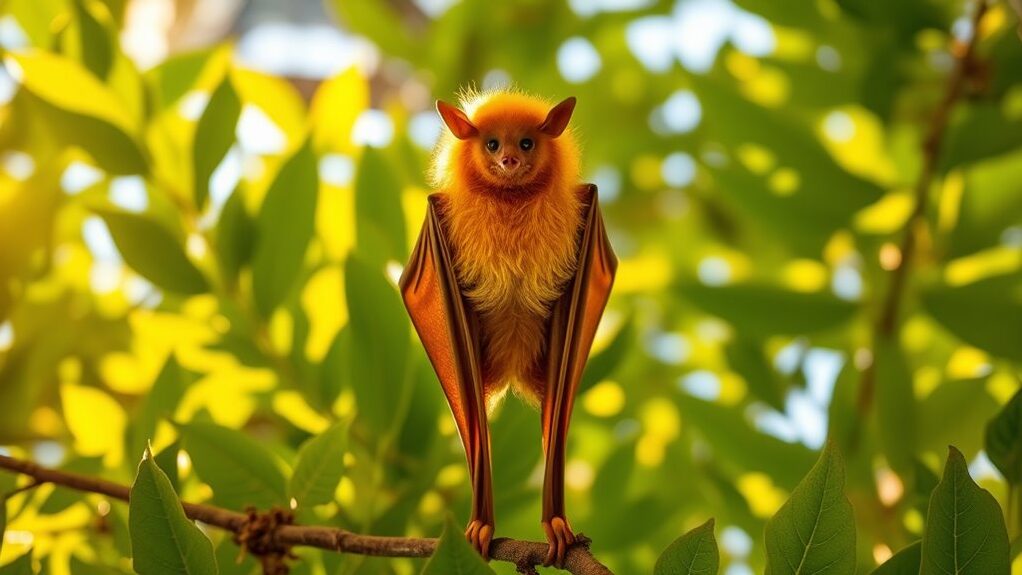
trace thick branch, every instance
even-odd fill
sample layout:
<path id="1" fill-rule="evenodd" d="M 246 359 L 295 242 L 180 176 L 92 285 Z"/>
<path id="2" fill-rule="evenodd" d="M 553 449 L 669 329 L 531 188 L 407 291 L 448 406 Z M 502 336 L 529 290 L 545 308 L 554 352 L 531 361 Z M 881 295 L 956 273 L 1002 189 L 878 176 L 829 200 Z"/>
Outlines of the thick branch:
<path id="1" fill-rule="evenodd" d="M 917 255 L 917 235 L 926 223 L 931 188 L 939 165 L 944 138 L 951 114 L 963 93 L 975 66 L 975 52 L 979 36 L 980 23 L 988 8 L 987 0 L 977 0 L 972 22 L 971 36 L 965 45 L 956 49 L 956 59 L 942 99 L 931 119 L 926 136 L 922 143 L 923 166 L 915 187 L 915 206 L 906 224 L 900 247 L 900 262 L 891 270 L 889 283 L 873 333 L 873 356 L 875 361 L 877 348 L 880 342 L 895 337 L 901 305 L 905 295 L 907 274 Z M 864 370 L 859 389 L 858 403 L 860 412 L 865 415 L 872 403 L 875 384 L 875 363 Z"/>
<path id="2" fill-rule="evenodd" d="M 416 538 L 364 535 L 333 527 L 284 525 L 276 528 L 275 541 L 284 546 L 305 546 L 347 553 L 391 557 L 428 557 L 434 552 L 438 540 L 431 538 Z M 100 494 L 123 501 L 129 501 L 130 487 L 98 478 L 46 468 L 32 462 L 0 455 L 0 468 L 32 477 L 35 483 L 50 483 L 80 491 Z M 548 547 L 545 543 L 499 538 L 492 541 L 491 554 L 493 559 L 513 563 L 523 569 L 541 564 L 546 555 Z M 240 532 L 249 520 L 246 515 L 218 507 L 183 502 L 184 510 L 189 518 L 236 533 Z M 575 575 L 613 575 L 610 570 L 599 562 L 585 547 L 576 545 L 569 549 L 564 566 L 565 570 Z"/>

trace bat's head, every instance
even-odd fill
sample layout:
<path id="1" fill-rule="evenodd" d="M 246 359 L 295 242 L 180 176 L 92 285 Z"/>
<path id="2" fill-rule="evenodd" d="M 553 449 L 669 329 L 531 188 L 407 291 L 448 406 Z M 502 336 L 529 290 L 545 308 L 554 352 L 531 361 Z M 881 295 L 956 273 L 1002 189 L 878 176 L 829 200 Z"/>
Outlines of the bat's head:
<path id="1" fill-rule="evenodd" d="M 518 93 L 506 93 L 489 98 L 476 108 L 471 115 L 454 106 L 441 101 L 437 101 L 437 110 L 449 130 L 459 142 L 458 162 L 470 184 L 479 184 L 481 188 L 511 191 L 541 187 L 554 179 L 560 166 L 565 165 L 571 152 L 563 149 L 561 139 L 568 139 L 565 132 L 577 101 L 572 96 L 552 107 L 539 100 Z"/>

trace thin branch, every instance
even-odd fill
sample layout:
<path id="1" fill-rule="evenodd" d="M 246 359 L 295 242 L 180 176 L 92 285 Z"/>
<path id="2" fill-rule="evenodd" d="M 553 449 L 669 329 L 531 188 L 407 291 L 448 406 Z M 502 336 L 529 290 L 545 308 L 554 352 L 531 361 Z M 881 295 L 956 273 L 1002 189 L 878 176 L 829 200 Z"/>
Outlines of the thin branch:
<path id="1" fill-rule="evenodd" d="M 364 535 L 337 528 L 321 526 L 280 525 L 275 531 L 275 542 L 282 546 L 305 546 L 346 553 L 390 557 L 429 557 L 436 550 L 437 539 Z M 99 494 L 123 501 L 129 501 L 130 487 L 94 477 L 46 468 L 33 462 L 0 455 L 0 468 L 31 477 L 35 483 L 50 483 L 80 491 Z M 545 543 L 502 538 L 496 538 L 491 545 L 491 558 L 512 563 L 522 570 L 543 563 L 549 546 Z M 249 517 L 244 514 L 213 506 L 182 502 L 186 514 L 189 518 L 235 533 L 241 532 L 249 522 Z M 613 575 L 611 571 L 597 560 L 585 546 L 576 545 L 569 549 L 563 569 L 575 575 Z"/>
<path id="2" fill-rule="evenodd" d="M 906 224 L 900 247 L 900 263 L 889 272 L 890 280 L 873 333 L 873 362 L 863 372 L 859 387 L 858 404 L 860 414 L 865 415 L 872 404 L 875 388 L 875 361 L 879 344 L 896 336 L 900 309 L 905 295 L 907 274 L 917 255 L 917 236 L 926 224 L 926 215 L 929 207 L 930 191 L 938 168 L 945 135 L 951 114 L 960 99 L 975 68 L 975 52 L 979 37 L 980 23 L 989 6 L 987 0 L 977 0 L 972 20 L 971 36 L 964 46 L 957 46 L 955 64 L 948 81 L 945 93 L 930 122 L 927 134 L 922 143 L 923 166 L 915 187 L 915 206 Z"/>

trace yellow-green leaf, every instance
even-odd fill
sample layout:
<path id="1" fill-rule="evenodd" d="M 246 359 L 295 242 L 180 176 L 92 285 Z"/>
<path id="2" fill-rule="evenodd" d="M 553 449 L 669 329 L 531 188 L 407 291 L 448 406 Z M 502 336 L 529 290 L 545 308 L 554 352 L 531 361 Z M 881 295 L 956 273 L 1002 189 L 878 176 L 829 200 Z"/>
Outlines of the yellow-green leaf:
<path id="1" fill-rule="evenodd" d="M 250 506 L 267 509 L 275 505 L 284 505 L 288 503 L 285 475 L 275 458 L 262 444 L 243 432 L 207 423 L 194 423 L 184 428 L 185 446 L 198 476 L 213 488 L 215 501 L 220 505 L 238 511 Z"/>
<path id="2" fill-rule="evenodd" d="M 15 64 L 14 74 L 20 78 L 25 88 L 43 100 L 63 110 L 102 120 L 130 136 L 136 135 L 137 127 L 116 95 L 85 69 L 72 60 L 40 50 L 8 55 Z"/>
<path id="3" fill-rule="evenodd" d="M 123 442 L 126 418 L 123 408 L 108 394 L 95 387 L 65 383 L 61 388 L 62 407 L 67 425 L 75 439 L 75 449 L 82 456 L 103 456 L 106 462 L 111 466 L 119 465 L 122 460 L 124 447 Z"/>
<path id="4" fill-rule="evenodd" d="M 383 263 L 389 260 L 405 261 L 407 254 L 406 230 L 401 199 L 401 183 L 393 167 L 389 165 L 381 151 L 370 147 L 364 151 L 356 176 L 355 193 L 356 219 L 357 223 L 356 234 L 357 251 L 374 262 Z"/>
<path id="5" fill-rule="evenodd" d="M 323 82 L 314 94 L 309 113 L 309 120 L 312 128 L 314 145 L 318 152 L 352 153 L 356 150 L 351 138 L 351 132 L 357 118 L 369 105 L 369 90 L 368 81 L 356 67 L 351 67 L 343 72 Z"/>
<path id="6" fill-rule="evenodd" d="M 746 336 L 802 335 L 837 327 L 852 317 L 856 313 L 857 306 L 828 294 L 795 292 L 768 285 L 742 284 L 713 287 L 692 283 L 680 285 L 681 294 L 702 309 L 727 321 Z M 796 308 L 799 313 L 791 313 Z"/>
<path id="7" fill-rule="evenodd" d="M 335 491 L 344 471 L 344 458 L 347 442 L 348 424 L 339 422 L 320 434 L 306 441 L 299 450 L 294 471 L 290 480 L 289 493 L 297 502 L 300 507 L 319 505 L 333 501 Z"/>
<path id="8" fill-rule="evenodd" d="M 195 205 L 201 210 L 208 196 L 210 179 L 214 171 L 224 157 L 235 140 L 235 129 L 241 110 L 241 103 L 231 83 L 230 75 L 226 74 L 223 80 L 212 94 L 196 128 L 192 152 L 194 170 L 193 174 L 194 198 Z"/>
<path id="9" fill-rule="evenodd" d="M 358 405 L 358 416 L 381 435 L 394 427 L 411 379 L 408 367 L 410 343 L 406 313 L 395 287 L 387 281 L 382 272 L 374 268 L 353 254 L 347 260 L 344 274 L 345 290 L 349 309 L 351 336 L 348 341 L 351 346 L 349 369 Z"/>
<path id="10" fill-rule="evenodd" d="M 318 187 L 317 161 L 308 140 L 284 165 L 266 194 L 257 222 L 258 234 L 253 259 L 253 287 L 256 304 L 263 317 L 269 317 L 273 311 L 289 294 L 302 267 L 306 249 L 313 233 Z"/>

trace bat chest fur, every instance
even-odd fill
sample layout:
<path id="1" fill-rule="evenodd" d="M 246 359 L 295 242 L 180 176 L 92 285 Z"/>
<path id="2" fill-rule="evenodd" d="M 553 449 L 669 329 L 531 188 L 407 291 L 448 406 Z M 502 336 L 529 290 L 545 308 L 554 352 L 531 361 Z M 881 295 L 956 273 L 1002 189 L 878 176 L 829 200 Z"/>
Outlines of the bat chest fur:
<path id="1" fill-rule="evenodd" d="M 480 316 L 482 336 L 484 377 L 487 381 L 487 395 L 499 395 L 510 383 L 529 403 L 538 403 L 542 395 L 542 383 L 537 366 L 546 345 L 546 326 L 552 304 L 559 298 L 575 271 L 577 231 L 581 223 L 581 209 L 573 193 L 567 202 L 536 201 L 526 206 L 490 202 L 471 204 L 472 210 L 452 210 L 450 221 L 454 249 L 455 270 L 469 300 Z"/>

